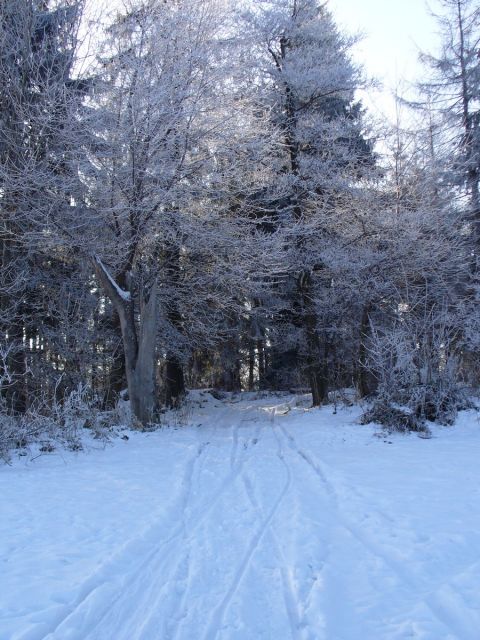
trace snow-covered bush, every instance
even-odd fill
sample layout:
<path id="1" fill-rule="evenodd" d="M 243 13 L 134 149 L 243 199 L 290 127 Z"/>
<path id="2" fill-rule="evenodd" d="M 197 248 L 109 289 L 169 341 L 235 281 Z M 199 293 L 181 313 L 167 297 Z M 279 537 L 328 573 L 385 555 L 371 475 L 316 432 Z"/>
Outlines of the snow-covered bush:
<path id="1" fill-rule="evenodd" d="M 424 420 L 420 418 L 407 408 L 395 405 L 385 397 L 379 396 L 368 410 L 363 413 L 361 420 L 361 424 L 368 424 L 372 423 L 379 424 L 391 431 L 406 432 L 413 431 L 423 433 L 429 432 Z"/>
<path id="2" fill-rule="evenodd" d="M 445 379 L 426 385 L 417 385 L 411 392 L 411 405 L 415 408 L 416 414 L 419 418 L 431 421 L 435 421 L 443 425 L 453 425 L 457 417 L 458 411 L 474 408 L 474 405 L 464 387 L 462 387 L 452 379 Z"/>
<path id="3" fill-rule="evenodd" d="M 6 462 L 9 460 L 9 455 L 12 448 L 24 446 L 26 442 L 18 421 L 13 417 L 2 411 L 0 414 L 0 459 Z"/>
<path id="4" fill-rule="evenodd" d="M 432 314 L 420 317 L 410 313 L 401 318 L 392 326 L 378 330 L 372 326 L 367 366 L 378 382 L 377 392 L 372 406 L 364 415 L 363 422 L 376 422 L 401 431 L 410 430 L 423 430 L 426 420 L 450 426 L 454 423 L 459 410 L 473 407 L 466 390 L 460 381 L 458 351 L 460 347 L 456 332 Z"/>
<path id="5" fill-rule="evenodd" d="M 83 448 L 83 439 L 87 429 L 95 439 L 108 440 L 111 431 L 111 427 L 115 422 L 115 412 L 106 412 L 101 410 L 98 399 L 93 395 L 87 386 L 79 385 L 76 389 L 60 400 L 49 403 L 45 401 L 34 403 L 25 414 L 17 416 L 9 413 L 4 405 L 0 407 L 0 458 L 7 462 L 10 458 L 11 452 L 16 449 L 24 449 L 30 446 L 38 445 L 40 452 L 49 452 L 60 446 L 73 450 L 79 450 Z"/>

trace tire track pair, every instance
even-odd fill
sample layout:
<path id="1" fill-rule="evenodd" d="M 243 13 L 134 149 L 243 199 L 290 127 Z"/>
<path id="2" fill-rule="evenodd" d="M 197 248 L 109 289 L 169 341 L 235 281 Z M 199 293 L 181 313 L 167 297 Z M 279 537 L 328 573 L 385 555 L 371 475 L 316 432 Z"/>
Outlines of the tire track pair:
<path id="1" fill-rule="evenodd" d="M 131 640 L 154 636 L 172 640 L 177 637 L 182 619 L 188 615 L 187 597 L 190 585 L 190 559 L 193 555 L 192 545 L 196 540 L 195 535 L 240 473 L 247 456 L 245 447 L 239 457 L 233 452 L 238 445 L 238 436 L 237 443 L 232 442 L 231 458 L 234 462 L 215 495 L 200 507 L 191 501 L 192 489 L 196 486 L 195 479 L 199 475 L 200 459 L 205 464 L 205 458 L 201 455 L 209 443 L 204 443 L 199 446 L 199 453 L 195 465 L 191 465 L 187 473 L 188 485 L 182 511 L 181 521 L 175 535 L 153 555 L 148 560 L 148 565 L 135 573 L 125 593 L 120 593 L 110 604 L 110 608 L 98 621 L 84 640 L 103 640 L 102 636 L 96 636 L 113 607 L 121 608 L 122 618 L 126 618 L 125 611 L 133 602 L 135 612 L 133 618 L 138 619 L 143 618 L 143 625 L 130 632 L 122 627 L 115 637 L 120 639 L 124 637 Z M 214 435 L 218 428 L 219 420 L 214 421 Z"/>
<path id="2" fill-rule="evenodd" d="M 181 525 L 177 526 L 170 535 L 159 543 L 157 537 L 163 533 L 164 523 L 162 518 L 162 522 L 156 522 L 148 527 L 144 531 L 127 542 L 113 557 L 110 561 L 102 565 L 99 570 L 85 580 L 80 589 L 78 595 L 71 605 L 66 605 L 63 614 L 57 618 L 43 634 L 44 640 L 53 640 L 58 632 L 64 627 L 76 616 L 80 614 L 82 608 L 86 609 L 85 615 L 92 619 L 92 613 L 99 614 L 92 623 L 95 627 L 103 620 L 111 605 L 116 603 L 122 594 L 122 589 L 126 581 L 124 566 L 126 562 L 129 566 L 127 573 L 129 582 L 148 569 L 157 554 L 181 536 L 182 530 Z M 195 467 L 205 448 L 202 444 L 195 447 L 195 453 L 187 462 L 182 483 L 184 487 L 179 498 L 174 507 L 170 507 L 169 511 L 183 510 L 188 501 L 188 497 L 191 491 L 191 478 Z M 113 590 L 112 595 L 105 594 L 99 607 L 90 602 L 102 589 L 108 591 Z M 76 637 L 71 635 L 69 629 L 69 637 Z M 140 562 L 138 560 L 140 549 Z M 82 640 L 87 636 L 83 635 Z"/>
<path id="3" fill-rule="evenodd" d="M 337 513 L 337 523 L 353 537 L 368 553 L 381 561 L 410 590 L 418 591 L 418 585 L 408 572 L 387 554 L 380 550 L 343 515 L 338 495 L 334 487 L 329 481 L 321 464 L 298 446 L 294 437 L 282 425 L 280 428 L 287 439 L 290 447 L 308 466 L 320 480 L 330 498 L 331 502 Z M 455 637 L 456 632 L 455 627 L 452 623 L 452 615 L 445 609 L 439 606 L 429 594 L 425 594 L 422 601 L 436 619 Z M 465 635 L 465 640 L 478 640 L 473 634 L 471 638 Z"/>
<path id="4" fill-rule="evenodd" d="M 286 562 L 281 550 L 277 537 L 271 525 L 272 521 L 291 485 L 291 473 L 290 469 L 285 461 L 280 440 L 273 429 L 278 446 L 277 455 L 285 467 L 286 477 L 284 485 L 267 514 L 262 510 L 256 498 L 253 486 L 245 471 L 241 471 L 241 478 L 248 499 L 260 522 L 258 527 L 251 538 L 241 561 L 238 565 L 230 585 L 219 604 L 214 611 L 202 639 L 207 640 L 213 640 L 217 637 L 228 609 L 240 585 L 263 538 L 269 533 L 276 548 L 277 562 L 280 568 L 283 587 L 283 595 L 292 635 L 295 640 L 301 640 L 300 631 L 302 621 L 296 594 L 286 567 Z M 234 451 L 238 450 L 238 434 L 239 424 L 234 429 Z M 274 411 L 270 411 L 269 419 L 273 427 Z M 235 456 L 232 457 L 231 464 L 235 464 Z M 260 423 L 257 427 L 257 434 L 261 427 Z M 250 442 L 256 443 L 255 436 Z"/>

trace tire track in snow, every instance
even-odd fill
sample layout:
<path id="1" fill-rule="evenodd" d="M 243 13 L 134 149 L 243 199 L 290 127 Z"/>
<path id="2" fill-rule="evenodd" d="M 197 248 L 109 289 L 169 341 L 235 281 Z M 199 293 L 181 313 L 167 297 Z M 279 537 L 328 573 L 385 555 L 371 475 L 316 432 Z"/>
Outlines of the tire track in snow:
<path id="1" fill-rule="evenodd" d="M 291 450 L 301 457 L 320 479 L 331 499 L 338 505 L 338 497 L 333 485 L 328 480 L 326 474 L 320 464 L 316 461 L 307 453 L 302 450 L 297 444 L 294 438 L 286 429 L 282 424 L 278 426 L 287 439 L 287 441 Z"/>
<path id="2" fill-rule="evenodd" d="M 247 458 L 246 453 L 249 444 L 256 444 L 259 440 L 261 425 L 257 424 L 255 430 L 254 437 L 244 441 L 240 456 L 237 455 L 239 447 L 239 430 L 242 423 L 232 423 L 232 446 L 230 454 L 230 466 L 232 482 L 227 486 L 231 486 L 235 480 L 241 473 Z M 173 628 L 170 624 L 171 629 L 164 640 L 175 640 L 178 636 L 181 620 L 188 615 L 188 606 L 186 605 L 189 586 L 190 586 L 187 580 L 181 590 L 174 588 L 178 583 L 176 579 L 170 580 L 166 581 L 165 586 L 172 588 L 176 591 L 177 596 L 173 607 L 168 614 L 169 618 L 176 618 L 177 623 Z M 191 534 L 185 537 L 184 543 L 187 548 L 187 552 L 181 552 L 190 555 L 192 543 L 194 540 Z M 178 563 L 179 567 L 183 561 L 181 557 Z M 174 566 L 173 570 L 175 574 L 177 570 Z M 248 420 L 242 420 L 243 423 Z"/>
<path id="3" fill-rule="evenodd" d="M 125 584 L 131 585 L 138 576 L 147 574 L 156 556 L 163 551 L 168 554 L 170 548 L 182 535 L 183 528 L 181 523 L 175 527 L 173 532 L 164 540 L 158 541 L 158 537 L 163 532 L 165 524 L 163 520 L 147 527 L 138 535 L 128 541 L 114 556 L 111 560 L 101 566 L 99 570 L 85 580 L 73 602 L 65 606 L 55 620 L 46 625 L 39 625 L 38 630 L 31 629 L 19 640 L 55 640 L 56 634 L 60 627 L 65 627 L 74 616 L 79 616 L 82 609 L 87 609 L 85 614 L 92 618 L 94 613 L 99 614 L 92 621 L 90 632 L 101 623 L 112 606 L 122 597 Z M 200 443 L 196 448 L 195 454 L 187 461 L 182 481 L 183 490 L 177 503 L 169 508 L 168 512 L 186 511 L 191 494 L 194 471 L 208 443 Z M 214 507 L 225 487 L 223 484 L 218 494 L 203 511 L 203 516 L 197 523 L 195 530 Z M 106 591 L 99 602 L 95 603 L 95 598 L 102 589 Z M 215 431 L 220 420 L 217 415 L 212 421 Z M 81 640 L 86 640 L 86 635 L 68 636 L 77 637 Z M 131 566 L 125 571 L 124 567 L 125 561 Z M 229 414 L 226 408 L 221 414 Z M 168 517 L 164 520 L 176 520 Z M 62 635 L 58 640 L 64 640 Z"/>
<path id="4" fill-rule="evenodd" d="M 124 618 L 127 624 L 129 619 L 126 613 L 133 605 L 135 619 L 139 619 L 138 609 L 143 608 L 144 624 L 133 632 L 120 630 L 114 638 L 130 640 L 143 637 L 143 633 L 155 619 L 155 613 L 165 591 L 171 588 L 176 588 L 176 596 L 168 614 L 180 621 L 186 613 L 184 605 L 188 588 L 189 562 L 189 550 L 196 532 L 217 505 L 222 496 L 235 481 L 240 473 L 246 458 L 246 447 L 239 458 L 231 452 L 233 466 L 227 474 L 215 495 L 208 502 L 198 509 L 192 509 L 191 497 L 193 485 L 193 479 L 201 457 L 208 443 L 203 443 L 198 448 L 196 454 L 186 467 L 184 478 L 185 487 L 181 504 L 182 520 L 170 537 L 158 544 L 155 534 L 158 530 L 158 524 L 152 527 L 148 537 L 149 549 L 129 572 L 122 571 L 122 576 L 115 575 L 112 579 L 99 580 L 97 576 L 86 581 L 94 583 L 93 588 L 86 593 L 84 587 L 82 594 L 59 620 L 46 636 L 42 635 L 45 640 L 63 640 L 67 637 L 82 640 L 105 640 L 101 628 L 113 608 L 120 609 L 121 618 L 114 621 L 119 622 Z M 121 567 L 124 554 L 120 554 L 110 565 Z M 98 600 L 98 592 L 101 588 L 109 581 L 107 592 Z M 82 631 L 78 634 L 74 633 L 75 624 L 68 626 L 80 619 Z M 218 415 L 213 421 L 214 431 L 219 427 Z M 176 629 L 168 631 L 172 637 L 176 636 Z M 260 425 L 257 425 L 256 433 L 258 441 Z M 130 545 L 135 549 L 137 537 Z M 223 414 L 228 415 L 232 409 L 226 409 Z M 192 512 L 197 518 L 192 521 Z M 85 630 L 85 619 L 89 623 Z M 232 441 L 232 448 L 236 445 Z"/>
<path id="5" fill-rule="evenodd" d="M 289 621 L 291 634 L 293 640 L 303 640 L 305 634 L 301 630 L 305 630 L 306 624 L 302 612 L 302 606 L 287 567 L 287 562 L 279 541 L 270 521 L 268 524 L 268 532 L 271 538 L 276 558 L 282 581 L 283 595 L 286 610 Z M 254 488 L 248 476 L 243 471 L 242 478 L 246 493 L 250 503 L 262 520 L 265 516 L 255 495 Z M 291 484 L 291 472 L 282 455 L 281 459 L 284 464 L 286 469 L 289 487 Z M 310 633 L 307 637 L 311 638 Z"/>
<path id="6" fill-rule="evenodd" d="M 175 560 L 169 571 L 166 579 L 154 602 L 149 599 L 150 614 L 147 613 L 144 623 L 135 638 L 142 638 L 144 632 L 148 632 L 153 622 L 155 626 L 152 631 L 158 634 L 159 623 L 155 621 L 156 604 L 167 599 L 173 600 L 165 613 L 163 606 L 162 617 L 164 624 L 166 620 L 175 620 L 175 625 L 167 623 L 163 625 L 165 629 L 162 636 L 162 640 L 173 640 L 178 637 L 181 621 L 188 615 L 187 596 L 190 585 L 188 580 L 189 570 L 185 579 L 183 575 L 182 568 L 185 562 L 185 558 L 192 556 L 192 544 L 195 540 L 193 535 L 206 518 L 207 513 L 203 512 L 203 517 L 192 526 L 185 521 L 184 526 L 185 535 L 179 543 L 180 547 L 180 553 L 171 555 Z M 238 456 L 239 444 L 239 430 L 242 423 L 250 420 L 243 420 L 239 423 L 233 421 L 232 428 L 232 445 L 230 453 L 230 471 L 220 490 L 209 509 L 210 512 L 228 487 L 232 485 L 241 472 L 247 458 L 246 452 L 249 444 L 256 444 L 259 440 L 261 425 L 257 424 L 255 428 L 254 437 L 245 440 Z M 151 635 L 145 635 L 150 639 Z"/>
<path id="7" fill-rule="evenodd" d="M 232 426 L 232 446 L 230 454 L 230 469 L 233 470 L 237 456 L 238 444 L 238 436 L 239 424 L 237 423 Z"/>
<path id="8" fill-rule="evenodd" d="M 190 490 L 188 498 L 181 513 L 181 537 L 176 538 L 174 550 L 170 549 L 168 554 L 164 554 L 155 558 L 155 563 L 148 568 L 150 579 L 147 592 L 141 590 L 138 598 L 132 598 L 132 589 L 128 591 L 127 598 L 136 601 L 135 616 L 143 622 L 128 636 L 128 640 L 135 640 L 144 637 L 158 637 L 161 629 L 161 638 L 166 640 L 172 637 L 172 621 L 178 622 L 182 615 L 181 610 L 184 603 L 185 587 L 189 580 L 190 572 L 190 559 L 191 537 L 187 532 L 189 524 L 187 516 L 196 479 L 202 467 L 198 463 L 192 471 L 189 480 Z M 168 569 L 168 559 L 177 557 L 175 551 L 179 546 L 182 551 L 178 560 Z M 140 581 L 140 590 L 147 581 L 144 574 Z M 158 577 L 161 576 L 162 583 L 158 586 Z M 139 603 L 142 608 L 141 615 L 139 615 Z M 211 443 L 205 442 L 204 448 Z M 159 603 L 163 604 L 162 608 L 158 607 Z M 102 636 L 97 640 L 103 640 Z M 168 577 L 164 578 L 166 572 Z"/>
<path id="9" fill-rule="evenodd" d="M 93 602 L 93 611 L 101 615 L 91 622 L 98 626 L 108 612 L 111 605 L 118 601 L 122 594 L 124 585 L 129 583 L 147 570 L 156 555 L 182 534 L 182 525 L 177 526 L 172 534 L 165 540 L 158 543 L 157 536 L 161 531 L 161 526 L 156 522 L 139 535 L 130 540 L 114 557 L 111 561 L 103 565 L 94 575 L 89 577 L 83 584 L 77 597 L 74 602 L 66 607 L 67 611 L 55 621 L 54 626 L 43 632 L 41 636 L 28 635 L 28 640 L 32 640 L 36 637 L 46 640 L 53 640 L 60 629 L 86 605 L 87 613 L 91 618 L 92 610 L 89 600 L 105 585 L 118 581 L 114 588 L 118 595 L 113 594 L 108 600 L 104 598 L 100 606 L 100 612 Z M 183 489 L 175 511 L 179 508 L 184 510 L 188 502 L 191 491 L 191 480 L 195 467 L 206 446 L 202 444 L 196 447 L 196 452 L 186 464 L 184 476 L 182 481 Z M 131 557 L 131 564 L 136 563 L 128 573 L 128 580 L 124 577 L 115 576 L 115 569 L 124 565 L 125 560 Z M 146 550 L 141 556 L 140 561 L 134 562 L 138 557 L 138 549 L 145 546 Z M 87 636 L 77 636 L 84 640 Z M 69 633 L 68 637 L 75 637 Z M 63 640 L 64 635 L 59 638 Z M 124 575 L 124 570 L 120 575 Z"/>
<path id="10" fill-rule="evenodd" d="M 192 522 L 182 521 L 182 530 L 184 534 L 180 539 L 177 535 L 175 548 L 168 548 L 168 555 L 164 554 L 158 561 L 157 566 L 149 566 L 149 573 L 153 575 L 154 587 L 158 586 L 155 577 L 164 576 L 167 572 L 167 577 L 163 578 L 158 590 L 151 594 L 145 594 L 141 590 L 140 599 L 143 603 L 145 616 L 144 624 L 134 636 L 127 636 L 127 640 L 132 640 L 151 636 L 143 636 L 143 631 L 148 629 L 151 618 L 155 624 L 157 604 L 165 599 L 165 591 L 175 593 L 174 601 L 168 612 L 168 616 L 177 617 L 180 622 L 182 615 L 187 615 L 186 610 L 178 617 L 178 612 L 185 601 L 189 585 L 185 581 L 182 587 L 178 590 L 178 582 L 175 578 L 180 571 L 186 555 L 190 554 L 191 546 L 197 531 L 213 510 L 222 496 L 235 481 L 241 471 L 246 459 L 246 448 L 236 462 L 233 456 L 233 450 L 238 448 L 238 435 L 235 442 L 232 438 L 232 447 L 231 458 L 235 462 L 219 489 L 212 499 L 208 500 L 208 505 L 200 511 L 200 516 Z M 174 638 L 178 631 L 178 627 L 164 638 Z M 231 413 L 231 409 L 226 409 L 221 413 L 226 416 Z M 220 422 L 217 418 L 214 422 L 215 432 Z M 144 577 L 140 576 L 141 584 L 140 588 L 143 589 Z M 260 426 L 258 424 L 256 433 L 258 437 Z M 130 600 L 131 588 L 126 598 Z M 184 512 L 186 513 L 188 505 L 186 505 Z M 94 635 L 91 640 L 97 640 Z M 169 567 L 170 561 L 174 561 Z"/>
<path id="11" fill-rule="evenodd" d="M 251 538 L 246 550 L 235 572 L 229 587 L 221 601 L 214 611 L 211 617 L 206 630 L 202 637 L 202 640 L 214 640 L 217 636 L 221 628 L 222 623 L 229 606 L 243 579 L 250 565 L 252 559 L 266 533 L 269 529 L 271 522 L 290 487 L 291 481 L 290 473 L 288 473 L 284 486 L 265 517 L 263 517 L 261 522 L 255 533 Z M 294 611 L 286 612 L 290 615 L 295 616 Z M 280 459 L 283 455 L 283 451 L 278 453 Z"/>
<path id="12" fill-rule="evenodd" d="M 291 591 L 294 595 L 295 607 L 295 613 L 292 619 L 295 625 L 295 628 L 300 630 L 300 634 L 292 637 L 310 640 L 319 640 L 320 637 L 324 638 L 324 630 L 312 629 L 311 624 L 308 618 L 307 612 L 311 604 L 311 595 L 318 579 L 318 574 L 326 564 L 328 555 L 328 544 L 327 542 L 325 552 L 320 561 L 317 555 L 316 560 L 318 570 L 314 571 L 313 566 L 309 564 L 311 582 L 309 585 L 308 580 L 301 583 L 296 587 L 293 579 L 289 573 L 288 577 L 291 587 Z M 275 433 L 277 440 L 280 434 L 286 441 L 287 446 L 291 449 L 291 444 L 283 426 L 274 420 L 275 412 L 275 407 L 272 412 L 272 428 L 275 424 Z M 282 453 L 282 460 L 289 469 L 290 474 L 293 479 L 295 473 L 291 471 L 286 458 Z M 278 547 L 281 547 L 275 532 L 272 528 L 272 534 L 276 537 Z M 313 524 L 319 524 L 315 520 L 311 520 Z M 282 558 L 286 558 L 282 551 Z M 331 499 L 330 492 L 327 497 Z M 278 436 L 276 429 L 278 426 Z"/>
<path id="13" fill-rule="evenodd" d="M 400 565 L 386 553 L 378 548 L 369 538 L 359 531 L 356 525 L 352 524 L 343 514 L 337 492 L 328 479 L 326 474 L 319 462 L 313 458 L 299 447 L 294 437 L 288 432 L 284 426 L 280 424 L 280 429 L 287 439 L 290 447 L 314 472 L 320 480 L 330 498 L 332 505 L 337 513 L 337 523 L 351 535 L 369 553 L 381 561 L 410 590 L 420 594 L 421 590 L 413 577 Z M 443 606 L 438 606 L 435 597 L 435 591 L 421 594 L 423 597 L 422 601 L 436 619 L 455 637 L 457 628 L 464 628 L 464 624 L 457 611 L 451 611 L 443 602 Z M 478 634 L 472 630 L 465 629 L 465 634 L 461 640 L 478 640 Z"/>
<path id="14" fill-rule="evenodd" d="M 152 576 L 151 586 L 149 594 L 141 593 L 139 599 L 143 606 L 143 622 L 132 636 L 127 636 L 127 640 L 157 637 L 161 628 L 161 640 L 173 640 L 177 635 L 180 623 L 188 614 L 187 597 L 190 581 L 190 568 L 194 535 L 218 503 L 224 492 L 232 485 L 239 471 L 235 468 L 228 473 L 214 497 L 194 512 L 189 501 L 182 513 L 182 536 L 176 539 L 174 548 L 169 548 L 168 553 L 158 559 L 158 566 L 149 567 L 149 572 Z M 223 408 L 220 414 L 211 419 L 214 435 L 218 432 L 225 418 L 231 415 L 231 408 Z M 232 441 L 231 458 L 238 443 Z M 191 487 L 197 486 L 192 479 L 197 469 L 192 472 L 191 481 Z M 161 576 L 161 584 L 158 584 L 158 576 Z"/>

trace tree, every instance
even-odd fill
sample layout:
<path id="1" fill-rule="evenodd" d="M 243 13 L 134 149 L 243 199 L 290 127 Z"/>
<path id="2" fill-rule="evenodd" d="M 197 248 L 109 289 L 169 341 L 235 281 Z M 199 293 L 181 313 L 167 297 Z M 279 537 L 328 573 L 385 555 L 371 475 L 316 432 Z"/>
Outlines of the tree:
<path id="1" fill-rule="evenodd" d="M 174 3 L 146 2 L 133 5 L 127 13 L 118 17 L 110 28 L 107 55 L 104 61 L 104 90 L 100 98 L 95 126 L 99 143 L 92 157 L 92 187 L 90 197 L 92 204 L 91 230 L 102 229 L 103 248 L 92 246 L 93 264 L 98 281 L 119 316 L 129 394 L 134 414 L 142 424 L 152 420 L 156 401 L 155 393 L 158 263 L 163 259 L 172 278 L 176 277 L 177 250 L 166 237 L 175 238 L 178 213 L 177 203 L 182 187 L 195 169 L 190 152 L 198 142 L 195 129 L 208 85 L 209 52 L 206 45 L 212 35 L 208 9 L 196 4 Z M 177 392 L 183 392 L 182 375 L 169 355 L 169 381 L 177 383 Z M 173 310 L 169 316 L 172 321 L 179 315 Z"/>
<path id="2" fill-rule="evenodd" d="M 164 397 L 167 405 L 175 405 L 184 390 L 183 367 L 195 346 L 213 345 L 220 319 L 231 313 L 229 303 L 241 311 L 244 300 L 241 292 L 262 277 L 249 279 L 252 268 L 251 249 L 256 233 L 256 221 L 238 212 L 233 216 L 231 208 L 240 179 L 258 172 L 254 165 L 258 136 L 252 145 L 248 142 L 249 114 L 239 93 L 230 89 L 235 67 L 222 13 L 215 2 L 148 2 L 133 4 L 128 12 L 118 17 L 111 26 L 103 60 L 103 73 L 91 122 L 97 141 L 81 174 L 89 190 L 88 229 L 74 242 L 88 246 L 98 283 L 118 315 L 130 399 L 135 416 L 142 425 L 152 420 L 157 402 L 156 373 L 159 362 L 164 364 Z"/>
<path id="3" fill-rule="evenodd" d="M 77 31 L 82 9 L 81 2 L 58 2 L 49 9 L 49 3 L 30 0 L 13 1 L 5 0 L 0 6 L 0 213 L 1 218 L 0 239 L 2 260 L 1 277 L 2 338 L 11 345 L 7 362 L 11 383 L 5 391 L 6 403 L 16 412 L 23 412 L 27 405 L 27 372 L 31 359 L 28 352 L 41 341 L 48 340 L 49 348 L 42 347 L 44 354 L 55 352 L 55 342 L 45 329 L 52 328 L 48 291 L 52 271 L 63 270 L 64 274 L 72 273 L 71 262 L 62 251 L 54 252 L 48 239 L 57 218 L 68 210 L 79 183 L 76 171 L 71 171 L 69 160 L 75 130 L 76 112 L 83 94 L 81 83 L 72 77 L 77 43 Z"/>
<path id="4" fill-rule="evenodd" d="M 431 132 L 430 141 L 431 152 L 435 153 L 437 165 L 443 165 L 443 171 L 439 173 L 438 185 L 444 189 L 449 188 L 450 201 L 455 203 L 456 218 L 464 225 L 460 231 L 460 240 L 469 242 L 470 262 L 470 274 L 462 272 L 462 282 L 458 285 L 462 290 L 463 329 L 461 343 L 463 347 L 462 358 L 466 370 L 472 372 L 478 369 L 472 365 L 478 358 L 478 342 L 476 336 L 478 329 L 478 260 L 480 249 L 480 200 L 479 192 L 480 170 L 480 67 L 479 48 L 480 8 L 476 0 L 441 0 L 439 13 L 435 14 L 441 37 L 441 48 L 437 55 L 430 53 L 422 54 L 421 59 L 429 69 L 429 76 L 419 87 L 424 97 L 414 105 L 427 114 Z"/>
<path id="5" fill-rule="evenodd" d="M 328 365 L 329 337 L 319 316 L 326 309 L 319 309 L 322 291 L 330 287 L 331 277 L 320 257 L 321 252 L 338 233 L 338 220 L 346 212 L 345 200 L 352 187 L 372 164 L 371 150 L 363 135 L 361 106 L 354 98 L 355 91 L 362 82 L 361 74 L 350 59 L 349 50 L 354 41 L 338 32 L 331 15 L 323 5 L 313 0 L 259 2 L 247 17 L 252 25 L 259 67 L 268 69 L 264 77 L 265 99 L 271 108 L 274 121 L 283 133 L 284 153 L 276 166 L 283 193 L 278 199 L 283 209 L 278 218 L 289 231 L 289 249 L 285 257 L 289 262 L 289 286 L 281 293 L 284 303 L 281 323 L 290 327 L 291 363 L 307 375 L 315 406 L 326 401 L 328 392 Z"/>
<path id="6" fill-rule="evenodd" d="M 469 210 L 468 219 L 472 226 L 472 235 L 477 255 L 480 242 L 480 197 L 479 193 L 480 169 L 480 60 L 479 56 L 480 42 L 480 8 L 476 0 L 440 0 L 442 12 L 436 15 L 442 41 L 440 54 L 436 56 L 430 53 L 422 54 L 421 59 L 430 69 L 432 74 L 431 78 L 425 82 L 421 83 L 420 88 L 427 97 L 426 105 L 439 119 L 438 125 L 443 142 L 451 151 L 451 161 L 448 168 L 447 177 L 451 184 L 466 189 L 469 199 Z"/>

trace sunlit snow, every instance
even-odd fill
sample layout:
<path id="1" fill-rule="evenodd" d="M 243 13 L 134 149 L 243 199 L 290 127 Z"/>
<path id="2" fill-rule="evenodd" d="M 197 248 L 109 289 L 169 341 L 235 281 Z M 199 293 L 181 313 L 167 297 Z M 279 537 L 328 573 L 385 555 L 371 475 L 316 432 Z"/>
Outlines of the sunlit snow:
<path id="1" fill-rule="evenodd" d="M 405 638 L 476 640 L 480 637 L 480 493 L 478 460 L 480 430 L 475 413 L 463 413 L 454 428 L 433 427 L 431 440 L 410 436 L 385 436 L 372 426 L 359 426 L 356 408 L 309 410 L 305 399 L 289 396 L 260 398 L 247 394 L 218 401 L 206 393 L 195 392 L 181 421 L 152 433 L 128 433 L 128 439 L 79 454 L 59 452 L 33 460 L 23 458 L 1 468 L 0 539 L 0 639 L 5 640 L 322 640 L 385 640 Z"/>

